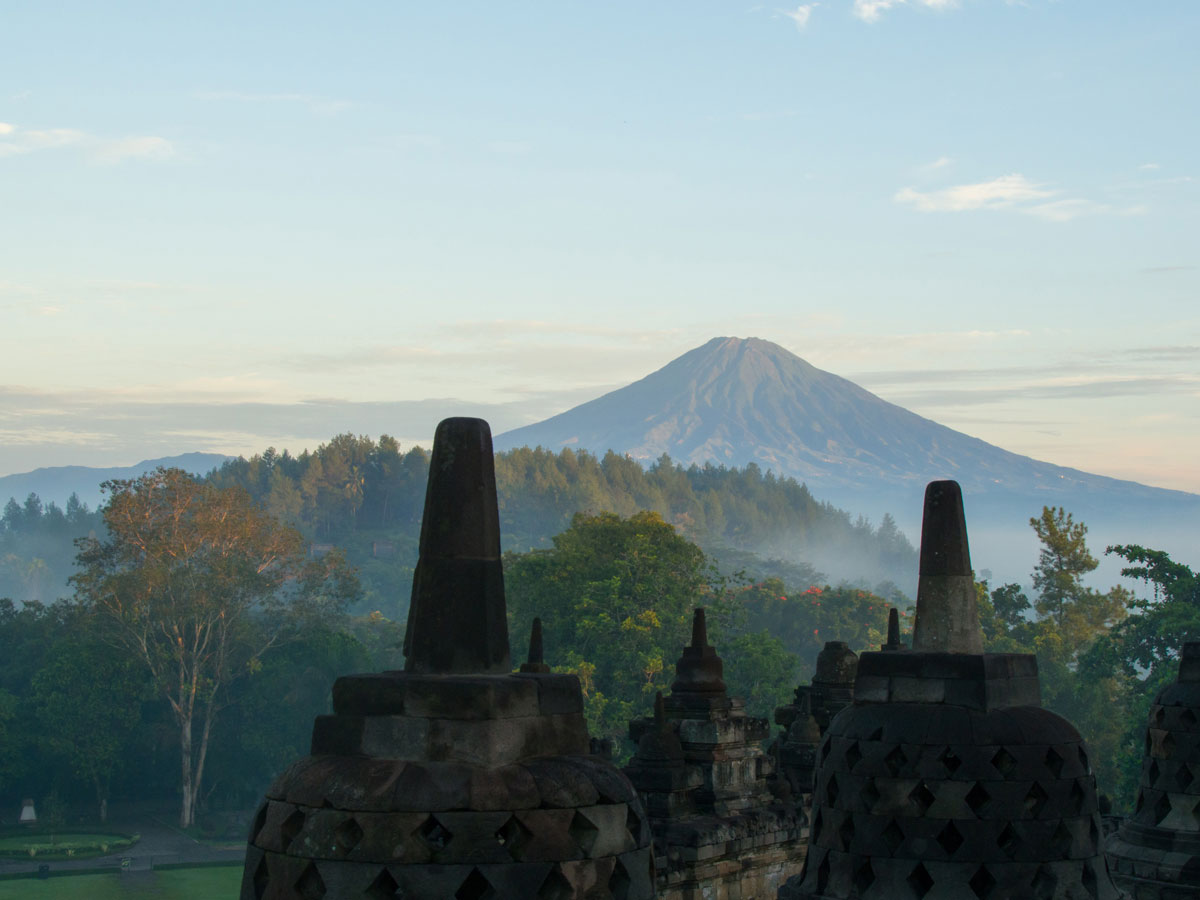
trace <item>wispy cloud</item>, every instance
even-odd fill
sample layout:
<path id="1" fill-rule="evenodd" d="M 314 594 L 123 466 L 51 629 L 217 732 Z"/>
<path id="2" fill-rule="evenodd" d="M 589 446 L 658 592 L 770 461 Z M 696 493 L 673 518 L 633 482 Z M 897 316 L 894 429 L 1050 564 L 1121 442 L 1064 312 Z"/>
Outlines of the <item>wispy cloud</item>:
<path id="1" fill-rule="evenodd" d="M 103 137 L 72 128 L 25 128 L 8 123 L 0 123 L 0 159 L 49 150 L 73 149 L 83 153 L 92 162 L 111 165 L 132 159 L 159 161 L 175 156 L 175 148 L 169 140 L 156 136 L 133 136 L 117 138 Z"/>
<path id="2" fill-rule="evenodd" d="M 814 2 L 812 3 L 798 5 L 794 10 L 780 9 L 776 9 L 776 13 L 780 16 L 790 19 L 795 25 L 798 30 L 803 31 L 809 23 L 813 9 L 819 6 L 819 3 Z"/>
<path id="3" fill-rule="evenodd" d="M 947 156 L 942 156 L 920 168 L 925 171 L 934 171 L 948 167 L 953 163 L 953 159 Z"/>
<path id="4" fill-rule="evenodd" d="M 1030 180 L 1018 172 L 984 181 L 959 185 L 932 191 L 921 191 L 911 187 L 902 188 L 892 197 L 896 202 L 910 206 L 921 212 L 960 212 L 978 210 L 1009 210 L 1056 222 L 1064 222 L 1081 216 L 1106 214 L 1123 215 L 1139 215 L 1147 212 L 1144 206 L 1117 207 L 1077 197 L 1063 196 L 1063 190 Z"/>
<path id="5" fill-rule="evenodd" d="M 205 90 L 192 92 L 195 99 L 207 101 L 227 101 L 256 104 L 293 104 L 305 106 L 313 113 L 328 115 L 337 114 L 353 106 L 351 101 L 332 99 L 312 94 L 293 92 L 252 92 L 228 90 Z"/>
<path id="6" fill-rule="evenodd" d="M 1016 173 L 981 182 L 960 185 L 929 192 L 922 192 L 910 187 L 902 188 L 894 197 L 897 202 L 909 205 L 923 212 L 955 212 L 982 209 L 1002 209 L 1033 201 L 1046 200 L 1058 193 L 1030 180 L 1023 175 Z"/>
<path id="7" fill-rule="evenodd" d="M 910 5 L 910 0 L 854 0 L 853 9 L 853 14 L 862 21 L 870 23 L 876 22 L 884 12 L 895 7 Z M 933 9 L 950 9 L 958 6 L 958 0 L 913 0 L 912 5 Z"/>

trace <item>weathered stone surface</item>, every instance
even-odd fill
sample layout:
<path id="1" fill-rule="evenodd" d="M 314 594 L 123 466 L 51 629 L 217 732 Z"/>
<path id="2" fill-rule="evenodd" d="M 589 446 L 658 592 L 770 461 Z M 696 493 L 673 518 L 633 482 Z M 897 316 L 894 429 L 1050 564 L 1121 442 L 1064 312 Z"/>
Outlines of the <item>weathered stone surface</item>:
<path id="1" fill-rule="evenodd" d="M 415 673 L 506 673 L 511 669 L 500 548 L 500 535 L 491 434 L 488 424 L 481 419 L 453 418 L 441 421 L 435 434 L 420 539 L 420 554 L 415 572 L 405 642 L 406 670 Z"/>
<path id="2" fill-rule="evenodd" d="M 334 686 L 334 714 L 316 718 L 310 757 L 291 766 L 271 787 L 250 828 L 241 900 L 408 897 L 477 900 L 507 898 L 652 899 L 650 834 L 635 790 L 609 762 L 591 756 L 578 678 L 547 672 L 536 627 L 524 673 L 510 675 L 490 433 L 480 420 L 448 420 L 439 427 L 434 449 L 408 635 L 407 671 L 341 677 Z"/>
<path id="3" fill-rule="evenodd" d="M 779 900 L 886 900 L 890 898 L 1033 898 L 1115 900 L 1122 895 L 1109 877 L 1101 850 L 1102 828 L 1095 785 L 1081 736 L 1066 720 L 1039 707 L 1036 665 L 1032 656 L 968 654 L 967 628 L 975 617 L 973 601 L 949 590 L 919 595 L 917 625 L 926 624 L 925 638 L 913 642 L 929 651 L 889 649 L 860 656 L 854 705 L 833 719 L 818 749 L 807 862 L 803 875 L 791 879 L 779 892 Z M 957 484 L 940 482 L 928 491 L 922 553 L 923 571 L 932 579 L 969 578 L 969 558 Z"/>
<path id="4" fill-rule="evenodd" d="M 954 481 L 937 481 L 929 484 L 926 491 L 922 535 L 916 618 L 913 635 L 913 649 L 918 651 L 978 654 L 983 651 L 961 490 Z"/>
<path id="5" fill-rule="evenodd" d="M 1106 843 L 1114 880 L 1139 900 L 1165 900 L 1175 896 L 1200 897 L 1200 711 L 1200 642 L 1184 644 L 1177 681 L 1162 689 L 1151 704 L 1145 737 L 1143 761 L 1135 812 Z"/>
<path id="6" fill-rule="evenodd" d="M 774 764 L 756 745 L 769 733 L 766 720 L 747 717 L 742 702 L 728 699 L 720 677 L 724 665 L 707 641 L 703 610 L 698 610 L 694 621 L 693 638 L 676 668 L 678 675 L 669 698 L 656 697 L 654 718 L 630 722 L 630 734 L 638 743 L 638 750 L 626 770 L 642 799 L 654 838 L 657 886 L 662 900 L 683 900 L 694 897 L 729 900 L 741 897 L 769 897 L 788 875 L 798 871 L 803 857 L 804 815 L 793 806 L 777 803 L 767 784 Z"/>

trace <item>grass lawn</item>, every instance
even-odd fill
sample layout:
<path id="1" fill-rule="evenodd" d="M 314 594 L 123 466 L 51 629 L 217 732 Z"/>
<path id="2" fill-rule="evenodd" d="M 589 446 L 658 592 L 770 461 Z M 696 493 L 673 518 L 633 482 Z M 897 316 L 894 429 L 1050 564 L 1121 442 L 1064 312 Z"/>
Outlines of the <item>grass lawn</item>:
<path id="1" fill-rule="evenodd" d="M 165 870 L 135 873 L 52 877 L 44 880 L 26 878 L 0 881 L 0 900 L 120 900 L 237 900 L 243 870 L 241 865 L 228 866 Z"/>

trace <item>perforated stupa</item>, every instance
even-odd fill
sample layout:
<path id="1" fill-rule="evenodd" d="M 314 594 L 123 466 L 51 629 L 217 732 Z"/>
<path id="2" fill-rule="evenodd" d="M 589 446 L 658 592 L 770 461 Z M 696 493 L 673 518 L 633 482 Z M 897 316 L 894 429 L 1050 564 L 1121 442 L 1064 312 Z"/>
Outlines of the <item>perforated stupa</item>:
<path id="1" fill-rule="evenodd" d="M 450 418 L 439 425 L 434 444 L 406 642 L 406 670 L 340 677 L 333 687 L 333 714 L 316 719 L 310 756 L 292 765 L 272 786 L 251 827 L 240 900 L 430 898 L 493 900 L 505 898 L 650 900 L 654 895 L 649 829 L 631 783 L 607 761 L 591 756 L 579 682 L 573 675 L 551 674 L 541 658 L 540 630 L 531 639 L 531 657 L 520 673 L 511 675 L 491 437 L 486 421 Z"/>
<path id="2" fill-rule="evenodd" d="M 1036 659 L 1031 655 L 983 653 L 960 489 L 955 482 L 932 482 L 926 491 L 918 600 L 912 650 L 894 649 L 860 655 L 853 704 L 832 719 L 818 752 L 809 847 L 805 871 L 779 891 L 780 900 L 998 900 L 1012 898 L 1116 900 L 1120 895 L 1109 876 L 1101 849 L 1102 834 L 1094 779 L 1084 743 L 1072 724 L 1041 707 Z"/>

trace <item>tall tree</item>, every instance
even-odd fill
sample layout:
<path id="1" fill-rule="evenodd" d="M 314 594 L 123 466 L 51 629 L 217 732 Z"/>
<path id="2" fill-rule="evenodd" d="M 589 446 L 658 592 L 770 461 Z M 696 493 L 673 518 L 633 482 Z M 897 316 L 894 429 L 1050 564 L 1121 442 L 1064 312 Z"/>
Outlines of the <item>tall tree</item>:
<path id="1" fill-rule="evenodd" d="M 141 700 L 145 692 L 146 678 L 133 657 L 114 654 L 91 633 L 78 614 L 66 623 L 68 633 L 55 645 L 31 682 L 33 704 L 42 735 L 42 742 L 38 749 L 62 760 L 74 775 L 94 790 L 100 822 L 106 822 L 110 783 L 127 755 L 129 743 L 141 716 Z"/>
<path id="2" fill-rule="evenodd" d="M 109 624 L 111 637 L 145 666 L 158 692 L 167 700 L 180 736 L 181 826 L 193 825 L 210 737 L 230 683 L 256 668 L 263 654 L 306 622 L 334 613 L 358 593 L 357 580 L 338 553 L 308 561 L 301 535 L 260 510 L 241 487 L 216 488 L 179 469 L 159 469 L 137 479 L 110 481 L 101 486 L 108 496 L 103 511 L 107 539 L 86 538 L 78 541 L 80 572 L 73 579 L 79 600 Z"/>

